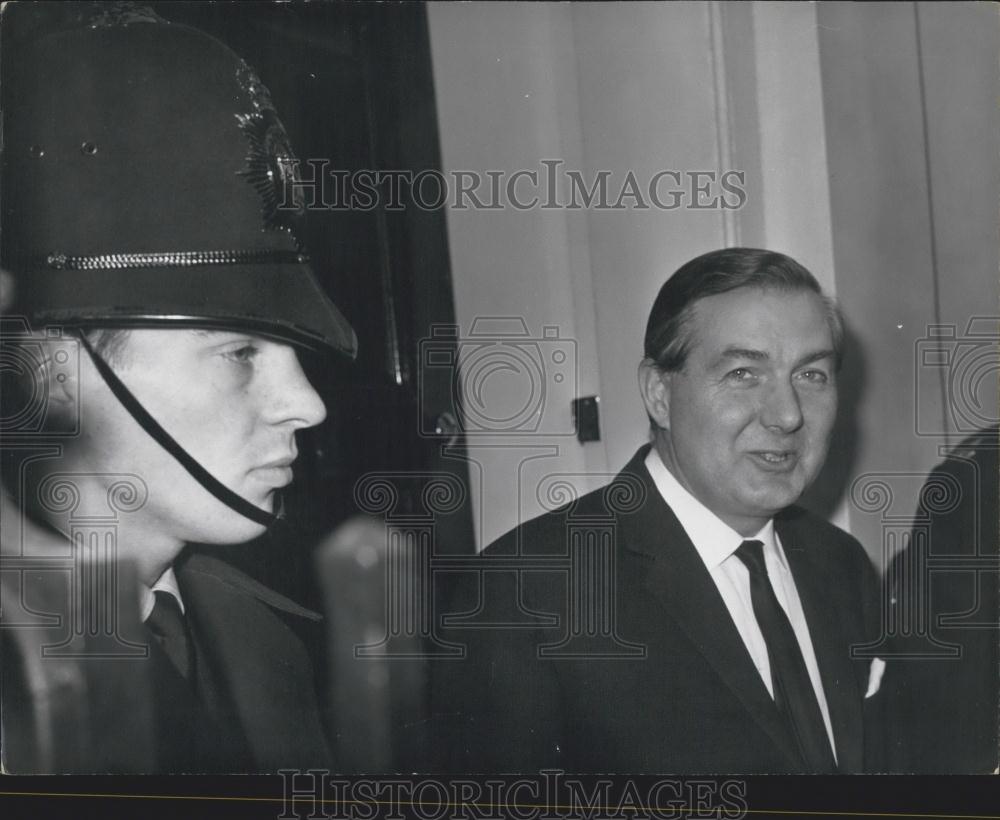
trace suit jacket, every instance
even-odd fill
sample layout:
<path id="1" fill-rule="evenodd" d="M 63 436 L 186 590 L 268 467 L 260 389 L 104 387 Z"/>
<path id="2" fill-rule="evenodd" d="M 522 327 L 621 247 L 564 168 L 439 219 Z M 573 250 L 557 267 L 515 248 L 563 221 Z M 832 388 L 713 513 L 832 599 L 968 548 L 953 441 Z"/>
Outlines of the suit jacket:
<path id="1" fill-rule="evenodd" d="M 987 562 L 996 561 L 1000 547 L 998 429 L 995 425 L 966 439 L 931 473 L 920 496 L 916 527 L 909 547 L 895 558 L 886 577 L 889 599 L 897 612 L 895 624 L 918 622 L 922 612 L 928 633 L 917 630 L 891 636 L 889 653 L 910 656 L 891 661 L 885 679 L 889 769 L 893 771 L 939 774 L 992 773 L 1000 761 L 997 705 L 1000 701 L 1000 645 L 1000 577 Z M 914 546 L 922 529 L 927 557 L 938 560 L 938 569 L 921 580 L 927 568 L 916 562 Z M 941 657 L 942 644 L 960 647 L 959 657 Z M 964 572 L 947 566 L 949 561 L 966 562 Z M 969 560 L 980 562 L 979 572 L 969 572 Z"/>
<path id="2" fill-rule="evenodd" d="M 469 575 L 459 582 L 450 610 L 454 614 L 447 638 L 469 645 L 467 658 L 440 666 L 433 693 L 439 743 L 452 751 L 441 764 L 450 771 L 528 772 L 551 767 L 570 771 L 707 773 L 802 772 L 805 766 L 706 568 L 645 468 L 646 445 L 610 485 L 513 530 L 485 551 L 482 566 L 496 569 Z M 832 721 L 840 771 L 855 772 L 866 768 L 864 705 L 870 661 L 851 659 L 850 646 L 870 639 L 877 609 L 877 583 L 867 555 L 855 539 L 803 509 L 789 508 L 774 521 L 794 577 L 813 642 Z M 567 555 L 590 556 L 567 573 Z M 512 555 L 520 554 L 521 571 L 506 569 Z"/>
<path id="3" fill-rule="evenodd" d="M 323 729 L 324 723 L 316 692 L 316 677 L 308 648 L 308 630 L 315 627 L 322 617 L 264 586 L 233 566 L 207 553 L 191 552 L 174 565 L 195 652 L 194 695 L 154 645 L 153 665 L 161 716 L 158 738 L 162 747 L 161 769 L 167 771 L 251 773 L 274 772 L 281 768 L 331 767 L 331 757 Z"/>

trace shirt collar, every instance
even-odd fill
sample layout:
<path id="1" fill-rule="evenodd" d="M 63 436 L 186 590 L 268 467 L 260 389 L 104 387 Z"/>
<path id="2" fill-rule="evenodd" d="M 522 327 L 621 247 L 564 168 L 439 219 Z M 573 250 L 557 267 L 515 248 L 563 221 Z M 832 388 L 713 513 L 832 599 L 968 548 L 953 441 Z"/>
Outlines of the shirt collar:
<path id="1" fill-rule="evenodd" d="M 140 611 L 141 621 L 145 622 L 150 616 L 155 605 L 155 592 L 160 591 L 165 592 L 175 597 L 182 613 L 185 612 L 184 602 L 181 596 L 177 579 L 172 567 L 168 566 L 151 588 L 142 583 L 140 590 Z"/>
<path id="2" fill-rule="evenodd" d="M 664 464 L 655 447 L 646 455 L 645 464 L 660 494 L 674 513 L 708 569 L 714 569 L 731 556 L 746 538 L 727 525 L 683 486 Z M 784 568 L 786 565 L 783 551 L 777 548 L 773 519 L 769 519 L 759 532 L 750 538 L 763 542 L 765 552 L 776 553 Z"/>

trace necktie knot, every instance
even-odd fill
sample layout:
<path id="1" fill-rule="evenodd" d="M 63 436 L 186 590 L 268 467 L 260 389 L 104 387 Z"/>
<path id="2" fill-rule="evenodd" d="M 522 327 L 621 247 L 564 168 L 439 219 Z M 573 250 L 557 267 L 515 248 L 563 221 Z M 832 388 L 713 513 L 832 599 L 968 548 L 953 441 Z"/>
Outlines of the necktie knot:
<path id="1" fill-rule="evenodd" d="M 735 552 L 736 555 L 747 568 L 752 575 L 758 575 L 766 578 L 768 574 L 767 571 L 763 553 L 763 542 L 756 540 L 744 540 Z"/>

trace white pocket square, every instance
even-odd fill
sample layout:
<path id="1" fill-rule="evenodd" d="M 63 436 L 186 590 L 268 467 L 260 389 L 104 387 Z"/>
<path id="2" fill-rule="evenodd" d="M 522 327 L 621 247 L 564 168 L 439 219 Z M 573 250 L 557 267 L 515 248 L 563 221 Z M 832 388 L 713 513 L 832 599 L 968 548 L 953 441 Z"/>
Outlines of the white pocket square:
<path id="1" fill-rule="evenodd" d="M 879 691 L 886 666 L 885 661 L 879 658 L 873 658 L 870 668 L 867 690 L 864 697 L 869 699 Z"/>

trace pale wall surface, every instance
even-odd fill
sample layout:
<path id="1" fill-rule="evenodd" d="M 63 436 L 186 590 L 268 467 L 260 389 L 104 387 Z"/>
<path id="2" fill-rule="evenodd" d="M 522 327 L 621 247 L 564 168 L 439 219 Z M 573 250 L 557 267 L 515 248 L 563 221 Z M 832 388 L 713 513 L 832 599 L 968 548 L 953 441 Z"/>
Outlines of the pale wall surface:
<path id="1" fill-rule="evenodd" d="M 799 258 L 842 303 L 853 333 L 843 392 L 845 408 L 827 467 L 806 502 L 854 532 L 881 563 L 880 519 L 849 504 L 851 482 L 868 472 L 903 471 L 921 477 L 934 465 L 946 431 L 941 372 L 914 376 L 914 346 L 931 322 L 965 323 L 972 314 L 997 314 L 997 15 L 988 5 L 900 4 L 430 4 L 429 20 L 445 170 L 542 170 L 541 159 L 559 159 L 589 179 L 606 170 L 614 192 L 629 171 L 645 181 L 660 169 L 745 171 L 748 202 L 741 210 L 449 210 L 448 218 L 457 313 L 464 332 L 478 316 L 522 316 L 535 337 L 548 325 L 576 343 L 579 377 L 548 386 L 545 423 L 564 430 L 574 395 L 600 395 L 603 441 L 582 446 L 571 436 L 479 436 L 470 443 L 481 545 L 546 507 L 535 491 L 544 474 L 569 473 L 583 490 L 616 471 L 646 438 L 647 424 L 636 390 L 635 375 L 647 311 L 662 281 L 683 262 L 707 250 L 734 244 L 774 247 Z M 914 481 L 901 483 L 894 504 L 909 515 L 917 502 Z M 943 433 L 939 438 L 916 437 L 913 418 L 917 410 Z"/>
<path id="2" fill-rule="evenodd" d="M 823 3 L 817 7 L 830 173 L 831 211 L 838 296 L 856 339 L 848 364 L 858 377 L 850 392 L 857 394 L 853 437 L 844 437 L 843 446 L 851 451 L 849 479 L 884 481 L 894 495 L 888 509 L 851 509 L 851 529 L 879 561 L 883 527 L 891 517 L 913 516 L 922 478 L 940 458 L 939 448 L 955 444 L 978 423 L 966 413 L 951 412 L 953 402 L 969 411 L 970 401 L 961 398 L 969 379 L 949 383 L 949 376 L 962 368 L 922 367 L 918 354 L 929 325 L 950 323 L 962 338 L 971 316 L 985 316 L 991 337 L 963 350 L 955 361 L 982 353 L 980 375 L 993 372 L 975 391 L 982 403 L 982 422 L 996 418 L 998 275 L 997 207 L 1000 184 L 997 60 L 999 43 L 997 7 L 987 4 Z M 959 348 L 957 342 L 936 344 L 944 352 Z"/>

